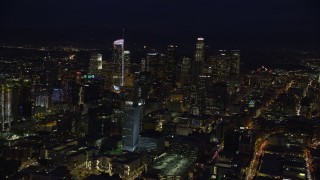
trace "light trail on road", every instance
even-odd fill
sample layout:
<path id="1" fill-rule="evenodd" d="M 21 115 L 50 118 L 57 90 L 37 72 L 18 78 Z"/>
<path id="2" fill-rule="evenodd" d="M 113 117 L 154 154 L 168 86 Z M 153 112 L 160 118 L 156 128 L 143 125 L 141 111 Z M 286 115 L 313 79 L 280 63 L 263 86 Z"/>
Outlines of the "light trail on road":
<path id="1" fill-rule="evenodd" d="M 253 180 L 254 177 L 257 171 L 258 166 L 259 162 L 259 158 L 260 158 L 267 144 L 267 140 L 263 141 L 259 147 L 259 144 L 259 143 L 255 146 L 258 146 L 258 147 L 256 147 L 256 152 L 254 154 L 254 158 L 252 160 L 248 169 L 249 172 L 247 173 L 247 177 L 244 179 L 249 180 Z"/>
<path id="2" fill-rule="evenodd" d="M 313 167 L 312 165 L 313 161 L 309 150 L 306 149 L 304 152 L 305 159 L 307 167 L 307 176 L 308 180 L 312 180 L 313 178 L 312 179 Z"/>
<path id="3" fill-rule="evenodd" d="M 208 161 L 210 163 L 215 159 L 218 157 L 219 153 L 223 150 L 224 146 L 222 145 L 214 154 L 212 158 Z"/>

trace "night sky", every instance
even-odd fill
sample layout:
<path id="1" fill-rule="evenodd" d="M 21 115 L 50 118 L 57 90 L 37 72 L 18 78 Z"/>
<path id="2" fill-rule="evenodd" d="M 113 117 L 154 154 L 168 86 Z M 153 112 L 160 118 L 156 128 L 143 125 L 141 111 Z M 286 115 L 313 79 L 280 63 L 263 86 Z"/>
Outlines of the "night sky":
<path id="1" fill-rule="evenodd" d="M 30 39 L 45 40 L 58 38 L 68 40 L 80 40 L 107 41 L 121 37 L 121 29 L 126 28 L 126 36 L 131 42 L 161 44 L 176 43 L 194 43 L 194 37 L 203 36 L 211 44 L 231 45 L 272 46 L 296 46 L 319 47 L 320 41 L 320 3 L 314 0 L 200 0 L 76 0 L 2 0 L 0 4 L 0 13 L 1 39 Z"/>

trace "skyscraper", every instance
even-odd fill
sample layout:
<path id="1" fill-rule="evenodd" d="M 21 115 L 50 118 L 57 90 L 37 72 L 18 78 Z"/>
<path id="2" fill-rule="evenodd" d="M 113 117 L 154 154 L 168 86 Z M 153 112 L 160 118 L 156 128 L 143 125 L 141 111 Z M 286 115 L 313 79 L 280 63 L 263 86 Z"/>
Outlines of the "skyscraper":
<path id="1" fill-rule="evenodd" d="M 196 48 L 195 57 L 195 61 L 202 62 L 204 62 L 205 56 L 204 51 L 205 49 L 204 38 L 199 38 L 197 39 Z"/>
<path id="2" fill-rule="evenodd" d="M 212 70 L 213 75 L 221 77 L 228 77 L 230 74 L 230 53 L 229 53 L 225 50 L 219 50 L 218 54 L 216 56 L 212 57 L 210 57 L 211 64 Z"/>
<path id="3" fill-rule="evenodd" d="M 177 63 L 178 65 L 177 58 L 177 46 L 173 45 L 169 45 L 167 49 L 167 60 L 166 58 L 167 68 L 168 76 L 171 81 L 174 82 L 176 73 L 177 71 Z"/>
<path id="4" fill-rule="evenodd" d="M 132 152 L 134 151 L 138 144 L 140 129 L 140 123 L 143 109 L 142 102 L 138 102 L 137 100 L 131 101 L 125 101 L 124 108 L 123 107 L 124 116 L 122 133 L 122 137 L 123 149 Z"/>
<path id="5" fill-rule="evenodd" d="M 154 79 L 157 79 L 158 77 L 158 73 L 159 73 L 161 68 L 160 61 L 160 54 L 156 53 L 147 53 L 146 64 L 146 71 L 151 73 L 151 77 Z"/>
<path id="6" fill-rule="evenodd" d="M 10 131 L 12 119 L 11 102 L 12 93 L 11 92 L 11 88 L 6 84 L 7 85 L 2 85 L 0 91 L 0 108 L 1 118 L 0 116 L 2 127 L 1 131 Z"/>
<path id="7" fill-rule="evenodd" d="M 207 71 L 214 76 L 227 77 L 231 75 L 235 75 L 239 74 L 240 70 L 240 51 L 238 50 L 233 50 L 229 51 L 225 50 L 219 50 L 217 54 L 213 56 L 209 56 L 208 59 L 207 64 L 210 68 L 210 71 Z"/>
<path id="8" fill-rule="evenodd" d="M 20 101 L 19 99 L 20 105 L 20 110 L 21 116 L 23 119 L 27 119 L 31 118 L 32 114 L 32 95 L 31 80 L 29 79 L 21 79 L 20 82 Z"/>
<path id="9" fill-rule="evenodd" d="M 93 52 L 91 55 L 90 61 L 90 65 L 89 70 L 90 74 L 96 75 L 96 76 L 101 73 L 100 72 L 102 69 L 102 55 L 101 53 Z"/>
<path id="10" fill-rule="evenodd" d="M 231 53 L 230 71 L 231 74 L 239 74 L 240 70 L 240 50 L 232 50 Z"/>
<path id="11" fill-rule="evenodd" d="M 129 76 L 131 72 L 131 68 L 130 70 L 131 64 L 130 53 L 131 52 L 127 50 L 125 51 L 124 52 L 124 63 L 125 73 L 125 77 Z"/>
<path id="12" fill-rule="evenodd" d="M 202 72 L 203 64 L 204 64 L 205 54 L 205 49 L 204 38 L 198 38 L 197 41 L 196 45 L 195 58 L 193 62 L 192 71 L 192 75 L 194 80 L 197 81 L 197 80 L 199 76 Z"/>
<path id="13" fill-rule="evenodd" d="M 187 79 L 187 77 L 189 74 L 191 66 L 191 59 L 189 58 L 184 57 L 182 61 L 181 67 L 180 78 L 180 83 L 182 87 L 185 83 Z"/>
<path id="14" fill-rule="evenodd" d="M 119 40 L 114 41 L 113 46 L 113 74 L 112 72 L 113 80 L 113 87 L 114 91 L 119 91 L 121 86 L 124 86 L 125 82 L 125 68 L 124 49 L 124 41 L 123 39 L 119 39 Z"/>

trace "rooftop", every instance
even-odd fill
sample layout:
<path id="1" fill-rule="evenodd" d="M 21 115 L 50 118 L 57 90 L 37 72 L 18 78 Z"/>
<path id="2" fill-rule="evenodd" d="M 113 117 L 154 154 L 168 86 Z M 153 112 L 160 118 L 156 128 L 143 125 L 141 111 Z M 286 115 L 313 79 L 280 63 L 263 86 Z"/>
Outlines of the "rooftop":
<path id="1" fill-rule="evenodd" d="M 160 171 L 160 174 L 167 175 L 181 176 L 185 174 L 188 169 L 193 163 L 191 159 L 187 157 L 181 155 L 175 154 L 166 154 L 166 155 L 156 161 L 152 167 L 152 168 Z"/>

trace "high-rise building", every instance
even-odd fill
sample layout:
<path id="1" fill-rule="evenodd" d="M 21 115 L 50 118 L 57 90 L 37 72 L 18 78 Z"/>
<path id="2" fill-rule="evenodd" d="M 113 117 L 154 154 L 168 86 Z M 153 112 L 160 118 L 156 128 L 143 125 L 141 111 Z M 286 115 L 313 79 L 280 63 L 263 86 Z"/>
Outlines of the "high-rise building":
<path id="1" fill-rule="evenodd" d="M 123 39 L 119 39 L 119 40 L 114 41 L 113 46 L 113 74 L 112 72 L 113 80 L 113 90 L 115 91 L 119 91 L 121 86 L 124 86 L 125 82 L 125 68 L 124 49 L 124 41 Z"/>
<path id="2" fill-rule="evenodd" d="M 60 88 L 54 88 L 52 94 L 52 102 L 58 102 L 59 103 L 63 101 L 62 94 L 62 89 Z"/>
<path id="3" fill-rule="evenodd" d="M 191 67 L 191 59 L 189 58 L 184 57 L 182 61 L 181 67 L 180 78 L 180 83 L 182 87 L 185 83 L 187 79 L 187 77 L 189 74 Z"/>
<path id="4" fill-rule="evenodd" d="M 158 53 L 147 53 L 147 55 L 145 65 L 146 67 L 145 68 L 147 72 L 150 72 L 155 73 L 152 71 L 155 71 L 158 66 L 158 55 L 159 57 Z"/>
<path id="5" fill-rule="evenodd" d="M 112 134 L 111 130 L 112 131 L 115 131 L 115 123 L 112 123 L 111 116 L 113 110 L 110 104 L 108 104 L 101 102 L 101 104 L 89 105 L 88 110 L 88 135 L 91 136 L 103 135 Z"/>
<path id="6" fill-rule="evenodd" d="M 195 58 L 193 62 L 192 69 L 192 75 L 194 80 L 197 80 L 199 76 L 202 72 L 202 70 L 205 58 L 205 49 L 204 38 L 198 38 L 197 41 L 196 45 Z"/>
<path id="7" fill-rule="evenodd" d="M 89 70 L 90 74 L 96 75 L 96 76 L 101 73 L 102 67 L 102 55 L 101 53 L 93 52 L 92 52 L 90 60 L 90 65 Z"/>
<path id="8" fill-rule="evenodd" d="M 204 62 L 205 56 L 205 49 L 204 38 L 199 38 L 197 39 L 196 48 L 195 57 L 195 61 L 202 62 Z"/>
<path id="9" fill-rule="evenodd" d="M 236 130 L 230 129 L 229 129 L 225 132 L 224 139 L 224 151 L 229 152 L 233 154 L 235 154 L 239 149 L 239 144 L 240 132 Z"/>
<path id="10" fill-rule="evenodd" d="M 174 81 L 176 77 L 177 67 L 178 62 L 177 61 L 177 46 L 173 45 L 169 45 L 167 49 L 167 60 L 166 58 L 167 68 L 168 76 L 171 81 Z"/>
<path id="11" fill-rule="evenodd" d="M 162 78 L 164 78 L 166 75 L 166 55 L 164 54 L 160 54 L 159 59 L 159 63 L 158 61 L 159 67 L 157 70 L 157 77 Z"/>
<path id="12" fill-rule="evenodd" d="M 83 86 L 83 99 L 84 103 L 91 103 L 95 104 L 98 100 L 100 100 L 102 96 L 103 88 L 104 85 L 102 80 L 96 79 L 95 80 L 88 82 Z"/>
<path id="13" fill-rule="evenodd" d="M 131 65 L 130 52 L 131 51 L 126 50 L 125 52 L 124 50 L 124 63 L 125 73 L 125 77 L 129 76 L 131 72 L 131 67 L 130 69 Z"/>
<path id="14" fill-rule="evenodd" d="M 0 111 L 1 116 L 0 116 L 2 128 L 1 130 L 4 131 L 10 131 L 12 119 L 11 103 L 11 99 L 12 95 L 10 86 L 7 84 L 3 85 L 2 84 L 0 91 Z"/>
<path id="15" fill-rule="evenodd" d="M 27 119 L 31 118 L 32 114 L 32 95 L 31 80 L 29 79 L 22 79 L 20 83 L 20 101 L 19 99 L 20 105 L 20 112 L 21 116 L 23 119 Z"/>
<path id="16" fill-rule="evenodd" d="M 155 79 L 159 77 L 158 75 L 159 75 L 161 67 L 160 60 L 160 54 L 158 53 L 147 53 L 146 64 L 146 71 L 151 73 L 152 78 Z"/>
<path id="17" fill-rule="evenodd" d="M 207 64 L 209 68 L 207 72 L 215 76 L 226 77 L 228 77 L 230 75 L 235 75 L 239 74 L 240 70 L 240 51 L 238 50 L 233 50 L 229 51 L 225 50 L 219 50 L 217 54 L 208 57 L 208 61 Z"/>
<path id="18" fill-rule="evenodd" d="M 19 79 L 12 79 L 10 83 L 11 87 L 12 97 L 12 106 L 11 110 L 12 112 L 13 122 L 16 122 L 21 120 L 21 113 L 20 104 L 21 106 L 20 99 L 20 92 L 21 86 L 20 88 L 20 83 Z"/>
<path id="19" fill-rule="evenodd" d="M 225 50 L 219 50 L 218 54 L 209 58 L 211 63 L 212 70 L 212 74 L 216 76 L 225 77 L 229 76 L 230 74 L 230 54 Z"/>
<path id="20" fill-rule="evenodd" d="M 230 71 L 230 74 L 239 74 L 240 70 L 240 51 L 238 50 L 232 50 L 231 53 Z"/>
<path id="21" fill-rule="evenodd" d="M 104 89 L 106 90 L 113 91 L 114 87 L 113 89 L 113 62 L 111 61 L 103 61 L 103 74 L 102 72 L 104 79 Z"/>
<path id="22" fill-rule="evenodd" d="M 124 117 L 123 122 L 122 137 L 123 149 L 128 151 L 133 152 L 138 145 L 140 129 L 141 123 L 140 125 L 142 115 L 143 107 L 143 103 L 136 100 L 132 101 L 125 101 L 124 107 L 123 109 Z"/>

